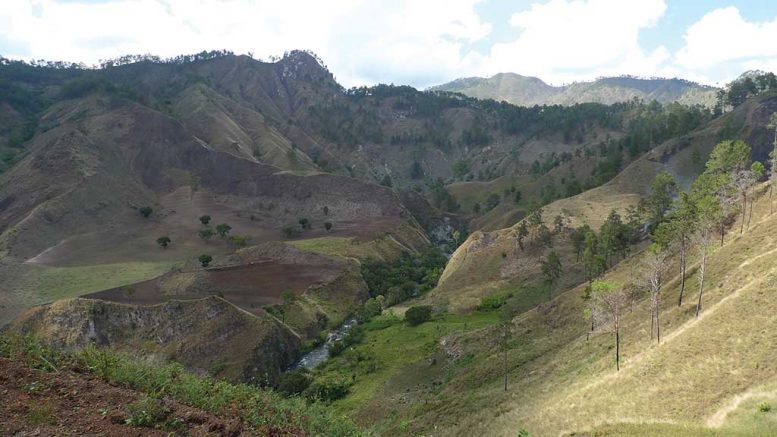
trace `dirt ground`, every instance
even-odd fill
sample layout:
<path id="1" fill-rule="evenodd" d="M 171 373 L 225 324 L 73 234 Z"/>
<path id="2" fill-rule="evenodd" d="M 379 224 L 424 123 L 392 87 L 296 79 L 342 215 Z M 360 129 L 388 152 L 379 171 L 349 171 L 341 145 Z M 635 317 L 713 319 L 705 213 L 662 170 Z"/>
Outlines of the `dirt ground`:
<path id="1" fill-rule="evenodd" d="M 250 312 L 258 311 L 264 305 L 281 303 L 281 294 L 285 291 L 290 291 L 299 296 L 311 285 L 323 283 L 332 280 L 342 269 L 335 265 L 303 265 L 292 263 L 285 263 L 274 259 L 266 258 L 250 264 L 205 270 L 203 279 L 196 288 L 183 294 L 176 295 L 166 294 L 161 291 L 160 281 L 155 279 L 136 284 L 130 288 L 120 287 L 87 295 L 86 297 L 102 299 L 122 303 L 147 305 L 163 303 L 172 299 L 196 299 L 213 295 L 219 295 L 234 304 Z"/>
<path id="2" fill-rule="evenodd" d="M 62 436 L 66 435 L 117 436 L 121 437 L 182 435 L 203 436 L 232 436 L 245 435 L 239 418 L 235 417 L 224 420 L 211 414 L 167 400 L 162 401 L 169 412 L 168 418 L 177 424 L 175 428 L 166 430 L 125 425 L 127 417 L 124 406 L 143 398 L 143 394 L 130 390 L 112 386 L 90 375 L 77 373 L 67 370 L 51 373 L 31 369 L 19 362 L 0 358 L 0 436 Z"/>

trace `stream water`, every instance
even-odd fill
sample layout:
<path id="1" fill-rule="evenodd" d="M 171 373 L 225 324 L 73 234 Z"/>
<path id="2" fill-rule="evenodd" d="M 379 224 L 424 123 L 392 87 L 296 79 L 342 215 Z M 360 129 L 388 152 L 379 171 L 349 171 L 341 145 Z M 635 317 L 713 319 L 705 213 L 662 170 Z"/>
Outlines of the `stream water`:
<path id="1" fill-rule="evenodd" d="M 328 334 L 326 340 L 321 344 L 304 355 L 294 364 L 288 369 L 288 371 L 300 369 L 301 368 L 312 369 L 329 358 L 328 347 L 333 343 L 343 338 L 351 329 L 357 325 L 357 322 L 355 318 L 348 319 Z"/>

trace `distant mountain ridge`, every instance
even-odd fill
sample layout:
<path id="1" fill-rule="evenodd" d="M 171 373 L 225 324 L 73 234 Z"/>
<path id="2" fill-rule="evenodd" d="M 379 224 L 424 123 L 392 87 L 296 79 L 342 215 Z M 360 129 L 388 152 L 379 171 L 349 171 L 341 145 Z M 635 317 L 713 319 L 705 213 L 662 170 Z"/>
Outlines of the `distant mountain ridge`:
<path id="1" fill-rule="evenodd" d="M 473 77 L 463 78 L 429 88 L 433 90 L 456 92 L 475 98 L 502 101 L 522 106 L 545 105 L 557 104 L 566 105 L 591 102 L 609 104 L 627 101 L 637 98 L 647 102 L 655 100 L 661 103 L 677 102 L 690 105 L 695 104 L 711 107 L 715 105 L 718 88 L 676 78 L 640 78 L 629 76 L 607 77 L 587 82 L 578 82 L 562 86 L 550 85 L 538 78 L 511 73 L 500 73 L 488 78 Z"/>

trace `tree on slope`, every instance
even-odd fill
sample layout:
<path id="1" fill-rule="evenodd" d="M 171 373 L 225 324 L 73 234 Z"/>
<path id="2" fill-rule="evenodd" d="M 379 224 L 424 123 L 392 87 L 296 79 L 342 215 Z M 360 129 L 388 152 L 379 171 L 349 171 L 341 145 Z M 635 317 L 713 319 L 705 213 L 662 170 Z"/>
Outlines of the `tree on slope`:
<path id="1" fill-rule="evenodd" d="M 714 186 L 718 189 L 718 196 L 725 212 L 734 201 L 736 190 L 742 201 L 742 219 L 744 223 L 747 199 L 745 190 L 741 189 L 749 178 L 748 171 L 751 165 L 751 147 L 742 140 L 730 141 L 719 142 L 714 148 L 706 164 L 705 173 L 719 178 Z M 720 227 L 721 233 L 721 245 L 723 240 L 725 220 L 728 214 L 723 213 L 721 217 Z"/>
<path id="2" fill-rule="evenodd" d="M 770 169 L 770 185 L 769 192 L 770 216 L 773 212 L 773 207 L 772 198 L 774 186 L 777 182 L 777 112 L 774 113 L 772 113 L 768 127 L 775 130 L 774 131 L 773 150 L 770 153 L 771 168 Z"/>
<path id="3" fill-rule="evenodd" d="M 525 250 L 524 249 L 523 239 L 528 236 L 529 233 L 527 225 L 525 220 L 522 220 L 519 224 L 517 229 L 516 238 L 521 251 Z"/>
<path id="4" fill-rule="evenodd" d="M 661 292 L 665 274 L 668 268 L 667 252 L 663 247 L 658 244 L 654 243 L 649 248 L 641 261 L 637 284 L 639 288 L 647 291 L 650 297 L 651 319 L 651 339 L 654 338 L 654 331 L 659 344 L 661 336 L 660 324 L 660 314 Z"/>
<path id="5" fill-rule="evenodd" d="M 216 231 L 218 234 L 222 239 L 226 237 L 229 232 L 231 231 L 232 227 L 227 224 L 223 223 L 216 226 Z"/>
<path id="6" fill-rule="evenodd" d="M 530 213 L 526 220 L 529 230 L 529 234 L 531 243 L 534 244 L 537 237 L 539 233 L 541 226 L 544 225 L 542 216 L 543 212 L 542 208 L 538 208 Z"/>
<path id="7" fill-rule="evenodd" d="M 156 240 L 157 244 L 161 246 L 162 248 L 166 249 L 168 246 L 172 241 L 168 236 L 161 236 Z"/>
<path id="8" fill-rule="evenodd" d="M 660 225 L 655 231 L 653 237 L 653 241 L 661 246 L 665 249 L 678 254 L 680 259 L 680 268 L 681 280 L 678 307 L 682 305 L 685 287 L 686 277 L 687 257 L 695 230 L 695 222 L 696 218 L 695 206 L 689 193 L 682 192 L 676 201 L 674 209 L 670 215 L 668 220 Z"/>
<path id="9" fill-rule="evenodd" d="M 199 237 L 205 241 L 208 241 L 214 234 L 213 230 L 209 228 L 204 228 L 206 229 L 201 229 L 198 233 Z"/>
<path id="10" fill-rule="evenodd" d="M 569 234 L 569 238 L 572 244 L 576 254 L 576 261 L 579 262 L 584 245 L 586 234 L 592 230 L 587 224 L 577 228 L 572 228 Z"/>
<path id="11" fill-rule="evenodd" d="M 665 171 L 661 171 L 655 178 L 651 186 L 651 190 L 644 203 L 647 210 L 647 215 L 652 227 L 655 227 L 664 221 L 666 212 L 671 208 L 674 196 L 676 195 L 678 188 L 676 183 L 671 175 Z"/>
<path id="12" fill-rule="evenodd" d="M 198 257 L 198 261 L 200 262 L 202 267 L 205 268 L 209 266 L 213 259 L 211 255 L 205 254 L 203 254 Z"/>
<path id="13" fill-rule="evenodd" d="M 696 232 L 695 237 L 700 255 L 698 274 L 699 289 L 696 310 L 696 317 L 698 317 L 701 308 L 709 244 L 715 227 L 722 222 L 725 215 L 719 195 L 720 185 L 725 183 L 720 176 L 707 173 L 703 173 L 694 183 L 692 187 L 692 194 L 696 212 Z"/>
<path id="14" fill-rule="evenodd" d="M 752 218 L 753 209 L 753 205 L 755 200 L 755 194 L 756 182 L 762 178 L 765 173 L 765 168 L 763 164 L 758 161 L 754 161 L 751 166 L 750 172 L 753 179 L 751 186 L 751 198 L 750 202 L 748 218 L 747 223 L 747 230 L 749 231 Z"/>
<path id="15" fill-rule="evenodd" d="M 612 282 L 602 281 L 595 281 L 592 286 L 590 305 L 590 309 L 594 319 L 598 321 L 598 325 L 604 327 L 614 334 L 615 338 L 615 352 L 616 370 L 620 371 L 620 326 L 622 317 L 629 306 L 630 300 L 630 296 L 628 292 L 618 285 Z"/>
<path id="16" fill-rule="evenodd" d="M 548 297 L 550 301 L 552 294 L 552 286 L 560 277 L 562 273 L 562 264 L 559 255 L 554 251 L 550 251 L 546 257 L 546 258 L 540 261 L 541 265 L 541 269 L 548 286 Z"/>
<path id="17" fill-rule="evenodd" d="M 607 269 L 605 257 L 598 253 L 598 242 L 595 233 L 589 228 L 585 235 L 584 240 L 583 261 L 585 276 L 588 283 L 583 299 L 590 302 L 594 280 L 601 276 Z M 591 329 L 587 335 L 587 340 L 589 334 L 595 330 L 595 321 L 592 312 L 588 311 L 588 317 L 591 323 Z"/>

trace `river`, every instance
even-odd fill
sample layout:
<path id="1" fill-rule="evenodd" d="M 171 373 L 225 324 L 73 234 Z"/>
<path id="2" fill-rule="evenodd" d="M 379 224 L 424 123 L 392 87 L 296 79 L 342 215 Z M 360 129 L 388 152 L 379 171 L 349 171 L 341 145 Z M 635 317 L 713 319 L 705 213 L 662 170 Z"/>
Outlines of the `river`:
<path id="1" fill-rule="evenodd" d="M 329 357 L 328 347 L 333 343 L 343 338 L 351 329 L 357 325 L 356 318 L 349 318 L 328 334 L 326 340 L 321 344 L 304 355 L 286 371 L 296 370 L 301 368 L 312 369 L 328 359 Z"/>

